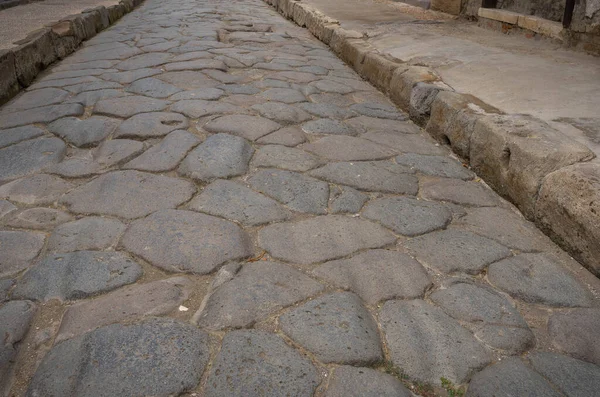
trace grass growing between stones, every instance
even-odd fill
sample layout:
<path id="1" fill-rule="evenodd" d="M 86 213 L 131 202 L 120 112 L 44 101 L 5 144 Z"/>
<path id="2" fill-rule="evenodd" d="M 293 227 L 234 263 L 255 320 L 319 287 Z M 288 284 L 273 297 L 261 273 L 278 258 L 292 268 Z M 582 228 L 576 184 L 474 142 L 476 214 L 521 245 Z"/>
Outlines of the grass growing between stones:
<path id="1" fill-rule="evenodd" d="M 404 373 L 404 371 L 396 366 L 390 361 L 385 361 L 385 362 L 382 368 L 384 372 L 395 377 L 401 381 L 407 388 L 418 395 L 425 397 L 436 397 L 437 395 L 435 392 L 434 388 L 430 385 L 420 382 L 415 381 L 411 381 L 408 375 Z M 460 395 L 456 395 L 457 397 Z"/>
<path id="2" fill-rule="evenodd" d="M 446 390 L 447 394 L 448 397 L 463 397 L 465 392 L 464 389 L 455 387 L 455 386 L 451 381 L 444 377 L 440 378 L 442 386 L 442 388 Z"/>

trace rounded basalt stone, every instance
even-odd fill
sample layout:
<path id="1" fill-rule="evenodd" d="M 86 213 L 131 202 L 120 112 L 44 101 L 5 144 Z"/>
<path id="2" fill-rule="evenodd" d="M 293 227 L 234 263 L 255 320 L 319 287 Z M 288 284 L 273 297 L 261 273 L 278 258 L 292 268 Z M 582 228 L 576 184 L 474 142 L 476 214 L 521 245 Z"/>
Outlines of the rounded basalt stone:
<path id="1" fill-rule="evenodd" d="M 161 210 L 143 219 L 133 222 L 125 233 L 121 243 L 125 249 L 145 259 L 153 265 L 170 271 L 203 274 L 210 273 L 227 261 L 245 258 L 252 255 L 253 249 L 249 236 L 238 226 L 231 222 L 211 216 L 190 211 L 176 210 Z"/>
<path id="2" fill-rule="evenodd" d="M 10 214 L 5 221 L 7 226 L 18 228 L 41 230 L 51 230 L 58 225 L 73 220 L 73 216 L 63 211 L 52 208 L 42 208 L 31 208 L 16 212 Z"/>
<path id="3" fill-rule="evenodd" d="M 252 163 L 255 167 L 270 168 L 278 168 L 293 171 L 307 171 L 322 165 L 324 161 L 312 154 L 296 148 L 292 148 L 281 145 L 267 145 L 259 148 L 255 154 Z"/>
<path id="4" fill-rule="evenodd" d="M 120 120 L 97 116 L 93 116 L 84 120 L 74 117 L 69 117 L 60 119 L 48 125 L 48 130 L 54 134 L 64 139 L 68 142 L 78 147 L 88 147 L 96 145 L 111 134 L 117 127 L 120 123 Z"/>
<path id="5" fill-rule="evenodd" d="M 413 395 L 399 380 L 390 375 L 368 368 L 364 368 L 349 366 L 340 366 L 335 369 L 329 383 L 325 397 L 412 397 Z"/>
<path id="6" fill-rule="evenodd" d="M 282 126 L 279 124 L 266 118 L 256 116 L 242 115 L 227 115 L 211 121 L 204 126 L 207 131 L 215 133 L 227 133 L 239 136 L 253 141 L 278 129 Z"/>
<path id="7" fill-rule="evenodd" d="M 179 113 L 161 112 L 153 112 L 151 113 L 141 113 L 129 118 L 122 123 L 116 131 L 114 136 L 120 138 L 135 138 L 142 139 L 158 137 L 166 135 L 173 131 L 187 128 L 189 124 L 187 118 Z"/>
<path id="8" fill-rule="evenodd" d="M 44 245 L 45 235 L 41 233 L 28 232 L 22 231 L 0 231 L 0 277 L 15 274 L 27 268 L 31 265 L 31 261 L 38 255 Z"/>
<path id="9" fill-rule="evenodd" d="M 406 165 L 422 173 L 429 175 L 467 180 L 473 179 L 475 174 L 466 168 L 457 160 L 444 156 L 432 156 L 413 153 L 407 153 L 396 157 L 396 162 L 400 164 Z"/>
<path id="10" fill-rule="evenodd" d="M 4 183 L 45 169 L 62 160 L 66 151 L 66 146 L 63 141 L 57 138 L 39 138 L 19 143 L 0 150 L 0 183 Z"/>
<path id="11" fill-rule="evenodd" d="M 74 186 L 69 182 L 65 181 L 58 177 L 44 174 L 37 174 L 32 176 L 20 179 L 1 186 L 0 189 L 0 198 L 5 198 L 11 201 L 27 205 L 48 205 L 53 203 L 59 199 L 61 195 L 69 190 Z"/>
<path id="12" fill-rule="evenodd" d="M 576 358 L 596 364 L 600 366 L 600 347 L 597 341 L 597 334 L 600 327 L 600 309 L 592 308 L 587 309 L 574 309 L 564 313 L 556 313 L 551 316 L 548 322 L 548 329 L 553 345 L 560 350 Z"/>
<path id="13" fill-rule="evenodd" d="M 0 335 L 2 335 L 0 342 L 0 392 L 5 392 L 7 396 L 12 380 L 12 369 L 19 351 L 21 343 L 25 338 L 36 310 L 35 305 L 29 301 L 17 301 L 13 300 L 0 306 Z"/>
<path id="14" fill-rule="evenodd" d="M 303 124 L 302 128 L 306 133 L 315 134 L 347 135 L 352 136 L 358 135 L 358 131 L 357 131 L 350 126 L 338 120 L 321 118 L 323 119 L 320 119 L 309 121 Z"/>
<path id="15" fill-rule="evenodd" d="M 394 155 L 396 152 L 386 147 L 365 139 L 349 136 L 340 136 L 335 135 L 324 137 L 315 142 L 303 144 L 300 148 L 330 160 L 341 161 L 359 161 L 384 159 Z"/>
<path id="16" fill-rule="evenodd" d="M 56 227 L 50 236 L 48 242 L 48 250 L 58 252 L 69 252 L 85 250 L 102 250 L 116 246 L 119 238 L 125 230 L 126 226 L 121 222 L 115 219 L 99 217 L 86 217 L 81 219 L 63 224 Z"/>

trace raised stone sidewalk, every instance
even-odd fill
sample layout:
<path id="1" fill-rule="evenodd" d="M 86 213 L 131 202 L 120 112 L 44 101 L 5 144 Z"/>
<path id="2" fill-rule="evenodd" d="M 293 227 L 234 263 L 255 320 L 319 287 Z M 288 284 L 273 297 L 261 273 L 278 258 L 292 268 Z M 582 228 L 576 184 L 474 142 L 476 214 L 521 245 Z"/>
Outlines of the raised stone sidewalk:
<path id="1" fill-rule="evenodd" d="M 18 396 L 431 396 L 435 395 L 500 396 L 592 396 L 600 387 L 600 351 L 595 337 L 600 323 L 600 281 L 552 242 L 443 147 L 305 30 L 285 20 L 262 1 L 148 0 L 118 23 L 87 42 L 82 49 L 60 62 L 0 110 L 0 395 Z"/>

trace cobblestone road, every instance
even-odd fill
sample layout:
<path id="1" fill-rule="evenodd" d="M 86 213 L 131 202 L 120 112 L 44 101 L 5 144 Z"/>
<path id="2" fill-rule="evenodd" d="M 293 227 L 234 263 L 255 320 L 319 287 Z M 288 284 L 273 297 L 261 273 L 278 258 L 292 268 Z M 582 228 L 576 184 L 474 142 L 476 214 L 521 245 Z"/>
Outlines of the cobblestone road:
<path id="1" fill-rule="evenodd" d="M 36 396 L 402 396 L 467 392 L 467 396 L 594 396 L 600 389 L 598 280 L 571 259 L 416 126 L 304 30 L 286 21 L 260 1 L 150 0 L 58 65 L 0 111 L 0 215 L 0 386 L 6 394 Z"/>

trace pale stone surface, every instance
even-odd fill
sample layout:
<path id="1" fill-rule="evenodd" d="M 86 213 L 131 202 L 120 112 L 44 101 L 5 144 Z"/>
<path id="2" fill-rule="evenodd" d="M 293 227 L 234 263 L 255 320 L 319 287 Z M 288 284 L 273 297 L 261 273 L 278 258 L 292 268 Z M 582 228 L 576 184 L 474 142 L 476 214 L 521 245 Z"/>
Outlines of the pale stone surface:
<path id="1" fill-rule="evenodd" d="M 70 252 L 84 250 L 102 250 L 115 247 L 121 235 L 125 230 L 126 226 L 121 222 L 115 219 L 98 217 L 87 217 L 60 225 L 54 229 L 48 240 L 48 250 L 58 252 Z"/>
<path id="2" fill-rule="evenodd" d="M 48 205 L 53 203 L 58 200 L 60 196 L 72 188 L 73 184 L 55 176 L 43 174 L 38 174 L 23 178 L 6 184 L 0 187 L 0 198 L 4 198 L 11 201 L 27 205 Z"/>
<path id="3" fill-rule="evenodd" d="M 41 233 L 18 231 L 0 231 L 0 276 L 2 277 L 17 273 L 29 267 L 32 261 L 39 253 L 44 245 L 45 239 L 45 235 Z"/>

